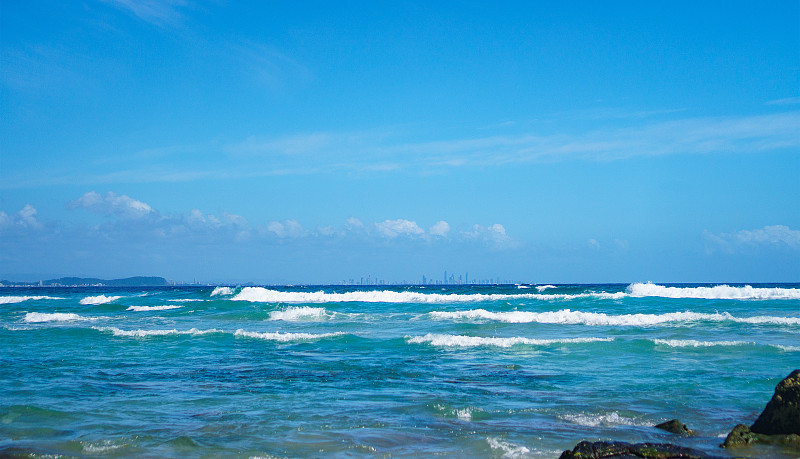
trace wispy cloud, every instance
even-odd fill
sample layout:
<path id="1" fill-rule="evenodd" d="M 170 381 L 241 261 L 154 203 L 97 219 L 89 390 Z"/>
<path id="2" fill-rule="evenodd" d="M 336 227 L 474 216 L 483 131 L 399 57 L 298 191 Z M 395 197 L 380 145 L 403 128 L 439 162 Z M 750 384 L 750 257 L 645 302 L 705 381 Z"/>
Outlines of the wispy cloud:
<path id="1" fill-rule="evenodd" d="M 182 17 L 180 9 L 186 6 L 187 2 L 183 0 L 105 0 L 125 11 L 133 14 L 142 20 L 160 27 L 162 27 L 176 24 Z"/>
<path id="2" fill-rule="evenodd" d="M 0 211 L 0 231 L 11 230 L 22 230 L 41 229 L 43 226 L 38 217 L 38 213 L 35 207 L 30 204 L 26 204 L 19 212 L 9 215 L 2 211 Z"/>
<path id="3" fill-rule="evenodd" d="M 794 250 L 800 249 L 800 231 L 791 229 L 785 225 L 773 225 L 751 230 L 741 230 L 729 233 L 721 233 L 717 234 L 706 231 L 704 235 L 707 241 L 711 244 L 709 251 L 713 252 L 715 248 L 725 252 L 732 253 L 742 249 L 749 249 L 761 247 L 786 248 Z"/>
<path id="4" fill-rule="evenodd" d="M 692 118 L 646 123 L 627 122 L 624 127 L 591 130 L 581 133 L 542 133 L 524 132 L 513 135 L 465 136 L 459 138 L 413 141 L 419 134 L 400 127 L 347 132 L 324 131 L 276 137 L 251 136 L 241 141 L 221 144 L 216 141 L 190 147 L 170 146 L 169 151 L 204 159 L 187 164 L 151 156 L 153 151 L 161 151 L 156 147 L 143 152 L 130 152 L 114 161 L 98 161 L 77 171 L 72 167 L 58 172 L 53 167 L 43 171 L 26 171 L 17 175 L 7 174 L 0 188 L 21 188 L 57 184 L 82 184 L 89 185 L 120 183 L 182 182 L 211 178 L 232 179 L 286 175 L 348 173 L 391 173 L 401 171 L 416 173 L 434 173 L 455 168 L 480 167 L 500 168 L 529 163 L 544 163 L 568 160 L 597 161 L 620 161 L 635 157 L 734 153 L 761 154 L 800 147 L 800 110 L 775 114 L 732 117 Z"/>
<path id="5" fill-rule="evenodd" d="M 800 104 L 800 96 L 794 96 L 796 97 L 792 97 L 775 100 L 767 102 L 767 105 L 793 105 Z"/>

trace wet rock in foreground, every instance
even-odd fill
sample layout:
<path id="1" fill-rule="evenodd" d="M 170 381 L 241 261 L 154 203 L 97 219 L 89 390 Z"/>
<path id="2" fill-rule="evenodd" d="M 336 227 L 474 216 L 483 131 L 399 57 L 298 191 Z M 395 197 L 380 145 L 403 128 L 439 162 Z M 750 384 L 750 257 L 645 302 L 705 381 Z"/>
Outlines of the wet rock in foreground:
<path id="1" fill-rule="evenodd" d="M 673 458 L 690 459 L 711 459 L 718 458 L 700 451 L 667 443 L 638 443 L 634 444 L 623 442 L 594 442 L 582 441 L 572 450 L 567 450 L 562 453 L 559 459 L 600 459 L 605 458 L 628 459 L 669 459 Z"/>
<path id="2" fill-rule="evenodd" d="M 695 435 L 695 431 L 691 430 L 684 424 L 676 419 L 675 419 L 653 426 L 659 429 L 676 434 L 681 435 L 686 435 L 691 436 Z"/>
<path id="3" fill-rule="evenodd" d="M 795 370 L 777 385 L 773 396 L 757 419 L 749 429 L 754 433 L 770 435 L 786 434 L 795 434 L 800 435 L 800 370 Z"/>

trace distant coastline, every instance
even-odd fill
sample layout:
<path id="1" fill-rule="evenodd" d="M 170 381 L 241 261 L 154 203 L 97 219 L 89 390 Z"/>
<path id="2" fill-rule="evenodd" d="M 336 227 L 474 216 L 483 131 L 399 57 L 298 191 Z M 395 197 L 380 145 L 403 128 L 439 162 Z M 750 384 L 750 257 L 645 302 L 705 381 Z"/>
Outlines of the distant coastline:
<path id="1" fill-rule="evenodd" d="M 82 286 L 105 287 L 148 287 L 169 286 L 174 284 L 163 277 L 151 276 L 136 276 L 126 278 L 106 280 L 108 279 L 73 277 L 63 277 L 55 279 L 44 280 L 33 282 L 16 282 L 4 280 L 0 280 L 0 287 L 6 286 L 11 287 L 77 287 Z"/>

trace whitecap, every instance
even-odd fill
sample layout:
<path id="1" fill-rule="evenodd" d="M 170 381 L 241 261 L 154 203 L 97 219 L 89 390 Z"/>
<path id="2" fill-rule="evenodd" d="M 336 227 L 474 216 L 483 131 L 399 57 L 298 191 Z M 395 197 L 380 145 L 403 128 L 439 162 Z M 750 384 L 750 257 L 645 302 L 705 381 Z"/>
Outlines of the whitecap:
<path id="1" fill-rule="evenodd" d="M 0 304 L 11 304 L 18 303 L 31 300 L 58 300 L 63 298 L 54 297 L 46 296 L 2 296 L 0 299 Z"/>
<path id="2" fill-rule="evenodd" d="M 511 443 L 495 437 L 487 437 L 486 439 L 488 444 L 493 450 L 497 450 L 501 453 L 503 458 L 517 458 L 524 457 L 530 453 L 530 449 L 524 446 Z"/>
<path id="3" fill-rule="evenodd" d="M 160 306 L 130 306 L 125 310 L 132 311 L 140 312 L 151 311 L 158 311 L 165 310 L 178 309 L 183 306 L 177 305 L 162 305 Z"/>
<path id="4" fill-rule="evenodd" d="M 233 295 L 233 288 L 229 287 L 215 287 L 213 291 L 211 292 L 210 296 L 226 296 Z"/>
<path id="5" fill-rule="evenodd" d="M 651 297 L 707 299 L 731 299 L 742 300 L 751 299 L 764 300 L 787 299 L 800 299 L 800 289 L 784 288 L 755 288 L 749 285 L 741 287 L 736 287 L 725 285 L 718 285 L 710 287 L 670 287 L 649 283 L 635 283 L 628 286 L 627 291 L 632 297 Z"/>
<path id="6" fill-rule="evenodd" d="M 356 291 L 340 293 L 327 293 L 323 291 L 309 292 L 289 292 L 272 290 L 261 287 L 245 287 L 231 299 L 237 301 L 243 301 L 267 303 L 317 303 L 342 302 L 395 303 L 423 303 L 438 304 L 491 301 L 498 301 L 518 299 L 555 300 L 567 300 L 579 298 L 621 299 L 628 295 L 623 292 L 611 293 L 603 292 L 574 294 L 555 294 L 551 295 L 537 294 L 445 294 L 404 291 L 400 292 L 388 290 L 376 291 Z"/>
<path id="7" fill-rule="evenodd" d="M 706 321 L 719 322 L 729 321 L 741 323 L 762 324 L 800 325 L 800 317 L 781 317 L 761 316 L 740 318 L 733 316 L 726 312 L 719 313 L 676 312 L 660 314 L 633 314 L 611 315 L 600 313 L 576 311 L 565 309 L 557 311 L 539 312 L 518 311 L 502 312 L 491 312 L 484 309 L 474 309 L 463 311 L 434 311 L 428 314 L 437 319 L 464 320 L 488 320 L 512 323 L 578 324 L 594 326 L 650 326 L 668 323 L 678 323 L 698 321 Z"/>
<path id="8" fill-rule="evenodd" d="M 745 341 L 702 341 L 689 339 L 683 340 L 654 339 L 653 342 L 658 345 L 665 345 L 671 347 L 675 347 L 679 348 L 690 347 L 700 348 L 705 347 L 728 346 L 760 346 L 761 344 L 755 342 Z M 775 344 L 763 344 L 763 346 L 772 347 L 782 350 L 791 352 L 800 350 L 800 347 L 796 346 L 790 346 Z"/>
<path id="9" fill-rule="evenodd" d="M 192 328 L 188 330 L 180 330 L 174 329 L 164 330 L 166 329 L 146 330 L 141 329 L 133 330 L 124 330 L 114 327 L 95 327 L 96 330 L 103 332 L 111 332 L 114 336 L 137 337 L 141 338 L 153 336 L 182 335 L 202 335 L 216 333 L 224 333 L 222 330 L 214 329 L 201 330 L 196 328 Z"/>
<path id="10" fill-rule="evenodd" d="M 97 305 L 110 303 L 119 299 L 122 296 L 111 296 L 99 295 L 97 296 L 91 296 L 84 298 L 80 300 L 80 304 L 85 305 Z"/>
<path id="11" fill-rule="evenodd" d="M 548 285 L 540 285 L 535 287 L 537 291 L 537 292 L 541 292 L 550 289 L 558 288 L 556 286 L 547 284 Z"/>
<path id="12" fill-rule="evenodd" d="M 237 336 L 283 342 L 295 341 L 310 340 L 339 336 L 346 334 L 341 332 L 315 334 L 307 333 L 295 333 L 267 332 L 263 333 L 247 331 L 240 329 L 233 334 Z"/>
<path id="13" fill-rule="evenodd" d="M 329 314 L 324 308 L 319 308 L 303 306 L 304 307 L 290 307 L 284 310 L 276 311 L 272 311 L 270 314 L 270 320 L 295 321 L 320 321 L 328 318 L 333 314 Z"/>
<path id="14" fill-rule="evenodd" d="M 601 342 L 606 342 L 613 341 L 613 338 L 572 338 L 550 339 L 535 339 L 520 337 L 482 337 L 458 335 L 434 334 L 427 334 L 423 336 L 409 336 L 405 337 L 409 344 L 428 344 L 441 347 L 473 347 L 482 346 L 509 347 L 520 344 L 542 346 L 557 344 L 567 344 Z"/>
<path id="15" fill-rule="evenodd" d="M 27 312 L 23 320 L 30 323 L 55 322 L 85 321 L 96 320 L 98 318 L 84 317 L 74 313 L 49 313 Z"/>
<path id="16" fill-rule="evenodd" d="M 589 427 L 613 427 L 621 425 L 628 426 L 649 426 L 653 424 L 624 416 L 616 412 L 609 412 L 611 413 L 593 414 L 582 413 L 576 414 L 565 414 L 559 415 L 560 419 L 567 421 L 571 423 Z"/>

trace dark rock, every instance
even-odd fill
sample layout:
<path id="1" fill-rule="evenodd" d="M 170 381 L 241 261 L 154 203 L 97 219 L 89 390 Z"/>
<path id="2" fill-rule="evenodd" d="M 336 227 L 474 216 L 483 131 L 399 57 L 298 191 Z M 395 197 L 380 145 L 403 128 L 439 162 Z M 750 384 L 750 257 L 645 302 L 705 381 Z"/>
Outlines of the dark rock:
<path id="1" fill-rule="evenodd" d="M 667 443 L 642 443 L 632 444 L 624 442 L 594 442 L 582 441 L 576 445 L 573 450 L 567 450 L 562 453 L 559 459 L 600 459 L 604 458 L 627 459 L 670 459 L 674 458 L 689 459 L 712 459 L 717 458 L 700 451 Z"/>
<path id="2" fill-rule="evenodd" d="M 751 428 L 743 424 L 739 424 L 728 434 L 722 446 L 726 448 L 737 448 L 748 447 L 755 444 L 762 444 L 775 445 L 789 448 L 800 451 L 800 435 L 794 434 L 787 434 L 769 435 L 752 432 Z"/>
<path id="3" fill-rule="evenodd" d="M 691 430 L 687 426 L 676 419 L 675 419 L 656 425 L 655 427 L 662 430 L 676 434 L 681 435 L 695 435 L 695 431 Z"/>
<path id="4" fill-rule="evenodd" d="M 776 386 L 774 395 L 756 421 L 751 425 L 750 430 L 755 433 L 769 435 L 784 434 L 800 434 L 800 370 L 795 370 Z"/>

